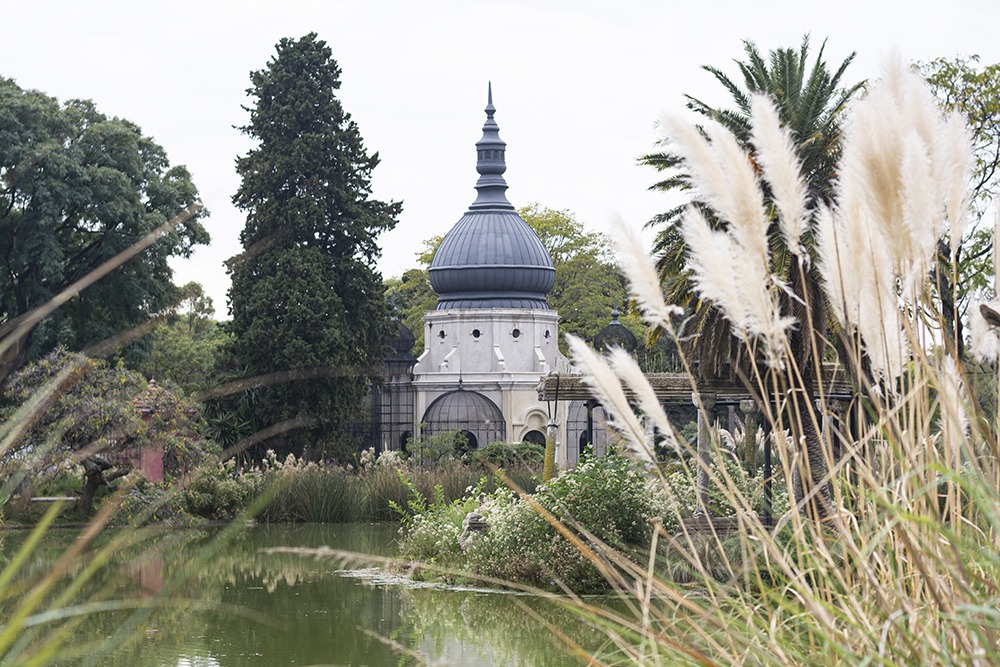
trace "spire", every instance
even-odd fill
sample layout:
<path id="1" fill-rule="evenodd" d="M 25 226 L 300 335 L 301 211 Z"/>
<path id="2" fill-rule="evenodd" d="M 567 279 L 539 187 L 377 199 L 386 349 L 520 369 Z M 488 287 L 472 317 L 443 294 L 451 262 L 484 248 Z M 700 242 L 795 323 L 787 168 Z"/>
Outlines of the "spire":
<path id="1" fill-rule="evenodd" d="M 505 143 L 499 136 L 498 126 L 494 118 L 495 110 L 492 99 L 491 81 L 488 85 L 488 101 L 485 111 L 487 119 L 483 127 L 483 136 L 477 144 L 477 171 L 480 177 L 475 187 L 478 193 L 475 202 L 470 206 L 470 210 L 494 209 L 513 210 L 513 205 L 507 200 L 505 192 L 508 187 L 502 175 L 506 171 L 505 157 Z"/>

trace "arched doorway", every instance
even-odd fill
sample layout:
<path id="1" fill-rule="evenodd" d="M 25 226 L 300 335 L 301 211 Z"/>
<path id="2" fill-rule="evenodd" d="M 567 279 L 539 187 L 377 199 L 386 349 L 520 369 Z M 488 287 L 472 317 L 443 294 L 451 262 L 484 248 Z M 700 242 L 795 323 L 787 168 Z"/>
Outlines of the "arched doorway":
<path id="1" fill-rule="evenodd" d="M 468 441 L 467 450 L 472 450 L 495 441 L 503 441 L 506 437 L 505 421 L 498 407 L 488 398 L 477 392 L 459 389 L 444 394 L 433 401 L 427 409 L 422 419 L 425 426 L 422 432 L 428 436 L 453 431 L 461 431 Z"/>

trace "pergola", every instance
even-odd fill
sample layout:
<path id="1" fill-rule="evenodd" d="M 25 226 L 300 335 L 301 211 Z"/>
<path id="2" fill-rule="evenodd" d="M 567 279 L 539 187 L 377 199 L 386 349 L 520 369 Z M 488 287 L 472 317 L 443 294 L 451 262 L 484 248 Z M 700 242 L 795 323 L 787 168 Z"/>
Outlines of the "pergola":
<path id="1" fill-rule="evenodd" d="M 764 402 L 776 403 L 775 397 L 750 390 L 746 385 L 737 380 L 700 380 L 695 382 L 688 373 L 650 373 L 645 376 L 661 403 L 665 405 L 683 405 L 692 404 L 698 407 L 698 457 L 704 465 L 698 465 L 697 480 L 700 510 L 705 507 L 707 495 L 707 473 L 705 469 L 710 459 L 710 425 L 704 417 L 718 404 L 738 406 L 748 422 L 756 422 Z M 545 401 L 584 401 L 587 408 L 589 439 L 593 441 L 593 426 L 592 411 L 600 402 L 581 374 L 550 373 L 541 380 L 538 386 L 539 399 Z M 844 368 L 838 364 L 828 363 L 822 367 L 822 382 L 816 393 L 815 399 L 822 398 L 825 407 L 838 409 L 839 415 L 823 415 L 825 424 L 829 416 L 842 417 L 847 405 L 855 397 L 856 393 Z M 771 438 L 765 438 L 764 463 L 765 489 L 765 521 L 770 522 L 771 494 Z M 623 388 L 630 401 L 635 398 L 634 392 L 626 384 Z"/>

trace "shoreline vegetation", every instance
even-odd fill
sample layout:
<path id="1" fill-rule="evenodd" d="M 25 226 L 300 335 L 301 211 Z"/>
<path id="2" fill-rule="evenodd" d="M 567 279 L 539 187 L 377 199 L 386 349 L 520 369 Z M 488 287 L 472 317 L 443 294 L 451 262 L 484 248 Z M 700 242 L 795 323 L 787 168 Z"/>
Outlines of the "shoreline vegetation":
<path id="1" fill-rule="evenodd" d="M 94 500 L 93 516 L 50 569 L 31 568 L 30 558 L 60 514 L 57 503 L 41 509 L 26 537 L 0 568 L 0 663 L 45 664 L 64 654 L 91 664 L 122 646 L 134 646 L 150 613 L 197 576 L 197 566 L 218 554 L 246 521 L 400 520 L 400 555 L 412 577 L 484 582 L 537 592 L 607 637 L 606 651 L 591 656 L 553 626 L 545 627 L 582 661 L 644 665 L 711 664 L 1000 665 L 1000 426 L 995 385 L 976 387 L 945 310 L 943 270 L 951 271 L 950 290 L 958 290 L 957 252 L 968 207 L 969 143 L 961 117 L 943 114 L 918 74 L 894 60 L 853 104 L 837 145 L 829 198 L 815 197 L 787 123 L 769 97 L 751 94 L 745 101 L 747 136 L 738 136 L 709 113 L 700 127 L 671 118 L 665 124 L 678 183 L 698 194 L 694 204 L 677 212 L 674 241 L 684 244 L 689 296 L 713 310 L 702 315 L 733 338 L 729 362 L 757 403 L 776 451 L 769 522 L 763 519 L 764 473 L 747 474 L 740 453 L 760 448 L 759 437 L 703 428 L 708 437 L 692 443 L 671 423 L 635 360 L 619 349 L 602 356 L 578 339 L 569 338 L 573 358 L 619 432 L 617 452 L 583 457 L 577 467 L 540 484 L 541 449 L 496 442 L 457 461 L 453 433 L 411 444 L 409 455 L 362 453 L 348 466 L 270 455 L 246 465 L 211 451 L 178 458 L 167 484 L 156 485 L 125 475 L 117 488 Z M 133 537 L 198 519 L 229 522 L 149 600 L 113 600 L 88 585 L 126 540 L 101 531 L 119 521 Z M 637 237 L 622 229 L 618 249 L 636 306 L 654 330 L 675 342 L 696 394 L 705 366 L 695 365 L 680 317 L 691 313 L 664 299 L 662 284 Z M 74 363 L 54 371 L 0 426 L 4 451 L 42 421 L 41 415 L 64 397 L 83 367 Z M 971 352 L 993 372 L 1000 361 L 1000 304 L 995 299 L 970 308 Z M 815 381 L 828 358 L 837 360 L 854 380 L 855 392 L 846 415 Z M 112 635 L 73 644 L 79 617 L 113 608 L 133 611 Z M 0 359 L 45 315 L 83 288 L 73 286 L 0 340 Z M 25 457 L 48 452 L 68 430 L 57 424 L 22 451 Z M 355 560 L 364 556 L 320 548 L 295 550 L 305 557 Z M 13 475 L 2 486 L 5 502 L 22 488 Z M 45 480 L 57 492 L 70 473 L 57 471 Z M 607 590 L 613 605 L 580 595 Z M 15 459 L 21 478 L 32 477 L 26 461 Z M 729 520 L 722 530 L 710 518 Z"/>

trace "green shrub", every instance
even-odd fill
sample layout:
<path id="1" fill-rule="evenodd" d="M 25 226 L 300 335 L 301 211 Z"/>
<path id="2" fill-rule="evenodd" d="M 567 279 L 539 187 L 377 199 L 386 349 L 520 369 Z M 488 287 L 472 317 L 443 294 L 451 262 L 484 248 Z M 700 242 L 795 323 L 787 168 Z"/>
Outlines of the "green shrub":
<path id="1" fill-rule="evenodd" d="M 184 526 L 195 524 L 201 517 L 190 512 L 188 504 L 182 493 L 178 493 L 176 485 L 164 483 L 154 483 L 141 479 L 126 492 L 116 516 L 116 522 L 134 526 L 162 523 Z"/>
<path id="2" fill-rule="evenodd" d="M 604 543 L 628 549 L 648 545 L 654 519 L 662 506 L 651 493 L 648 474 L 634 461 L 615 455 L 589 458 L 573 470 L 564 472 L 529 497 L 523 498 L 510 489 L 502 486 L 490 494 L 479 497 L 482 483 L 461 500 L 447 504 L 439 490 L 432 503 L 422 494 L 415 493 L 407 509 L 401 553 L 406 557 L 463 569 L 472 573 L 514 583 L 549 588 L 566 585 L 578 592 L 603 590 L 606 586 L 604 574 L 569 540 L 559 534 L 542 513 L 546 513 L 569 528 L 580 542 L 600 551 Z M 487 534 L 473 534 L 463 549 L 457 544 L 465 514 L 473 509 L 482 514 L 489 528 Z"/>
<path id="3" fill-rule="evenodd" d="M 412 460 L 421 465 L 437 464 L 465 453 L 468 443 L 467 438 L 458 430 L 453 430 L 416 439 L 412 438 L 407 441 L 406 449 Z"/>
<path id="4" fill-rule="evenodd" d="M 470 457 L 473 462 L 485 466 L 500 467 L 505 468 L 513 466 L 541 466 L 544 458 L 544 446 L 529 442 L 512 443 L 500 442 L 492 442 L 472 453 Z"/>
<path id="5" fill-rule="evenodd" d="M 401 470 L 396 473 L 401 483 L 409 491 L 409 497 L 405 505 L 392 502 L 392 508 L 400 516 L 402 537 L 400 544 L 400 555 L 417 562 L 445 567 L 461 567 L 464 563 L 464 556 L 458 541 L 463 531 L 463 522 L 467 514 L 476 508 L 489 479 L 484 477 L 462 497 L 450 500 L 446 496 L 442 486 L 436 485 L 430 495 L 425 494 Z"/>
<path id="6" fill-rule="evenodd" d="M 243 474 L 236 469 L 234 460 L 225 463 L 202 466 L 186 479 L 180 496 L 187 512 L 195 516 L 213 520 L 231 520 L 246 508 L 248 504 L 262 489 L 256 476 Z"/>

